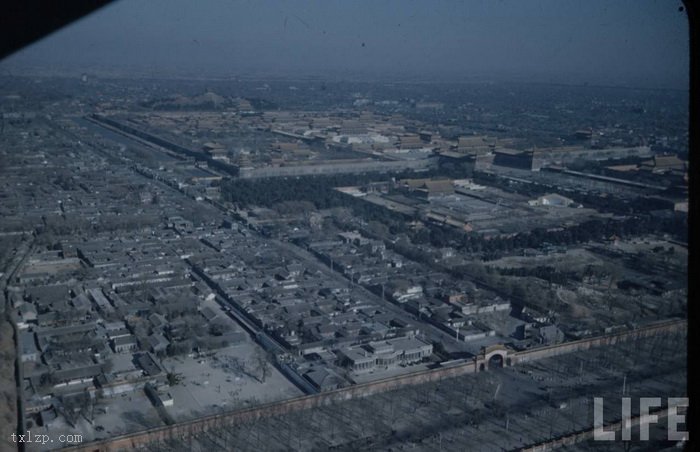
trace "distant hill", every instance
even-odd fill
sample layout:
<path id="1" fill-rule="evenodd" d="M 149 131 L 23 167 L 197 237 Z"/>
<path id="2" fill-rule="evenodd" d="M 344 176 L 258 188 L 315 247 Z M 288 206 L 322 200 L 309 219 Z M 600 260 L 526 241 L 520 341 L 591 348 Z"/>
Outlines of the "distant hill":
<path id="1" fill-rule="evenodd" d="M 194 96 L 175 95 L 160 99 L 142 102 L 141 105 L 144 107 L 159 110 L 188 110 L 211 109 L 220 109 L 226 107 L 230 107 L 234 106 L 233 100 L 224 97 L 211 91 L 208 91 L 202 94 Z"/>

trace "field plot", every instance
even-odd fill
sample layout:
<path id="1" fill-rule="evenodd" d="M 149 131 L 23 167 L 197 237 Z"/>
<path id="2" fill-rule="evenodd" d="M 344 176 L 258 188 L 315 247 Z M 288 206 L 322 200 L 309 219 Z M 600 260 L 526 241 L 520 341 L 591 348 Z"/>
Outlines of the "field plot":
<path id="1" fill-rule="evenodd" d="M 221 349 L 213 356 L 205 358 L 167 358 L 163 363 L 165 367 L 175 373 L 180 381 L 176 385 L 168 388 L 173 400 L 173 406 L 166 408 L 177 422 L 226 410 L 280 400 L 302 395 L 301 391 L 294 386 L 268 363 L 267 374 L 263 380 L 260 364 L 257 358 L 257 345 L 251 342 Z"/>

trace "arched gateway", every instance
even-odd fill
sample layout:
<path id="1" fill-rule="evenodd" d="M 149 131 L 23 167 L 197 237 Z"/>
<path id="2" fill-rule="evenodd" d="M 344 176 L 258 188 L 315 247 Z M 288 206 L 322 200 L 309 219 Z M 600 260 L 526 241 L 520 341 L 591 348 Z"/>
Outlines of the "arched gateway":
<path id="1" fill-rule="evenodd" d="M 491 368 L 497 368 L 509 366 L 511 365 L 511 360 L 509 356 L 510 350 L 501 344 L 494 345 L 482 348 L 481 352 L 474 358 L 475 368 L 476 370 L 481 371 Z"/>

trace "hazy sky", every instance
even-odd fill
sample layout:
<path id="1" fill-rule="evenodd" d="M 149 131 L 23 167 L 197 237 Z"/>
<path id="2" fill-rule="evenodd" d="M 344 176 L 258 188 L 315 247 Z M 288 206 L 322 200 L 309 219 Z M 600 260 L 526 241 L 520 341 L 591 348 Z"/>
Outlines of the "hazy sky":
<path id="1" fill-rule="evenodd" d="M 469 1 L 411 0 L 276 1 L 258 0 L 121 0 L 0 62 L 2 73 L 16 73 L 29 66 L 79 71 L 103 69 L 157 74 L 231 76 L 253 74 L 284 76 L 315 75 L 340 77 L 347 75 L 465 79 L 490 77 L 533 81 L 687 87 L 688 73 L 687 21 L 679 0 L 473 0 Z"/>

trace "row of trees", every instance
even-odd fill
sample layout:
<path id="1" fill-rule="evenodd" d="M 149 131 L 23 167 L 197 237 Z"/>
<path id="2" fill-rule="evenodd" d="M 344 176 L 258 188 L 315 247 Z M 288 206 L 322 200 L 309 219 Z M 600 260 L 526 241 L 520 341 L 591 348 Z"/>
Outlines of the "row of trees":
<path id="1" fill-rule="evenodd" d="M 461 250 L 472 253 L 482 253 L 498 256 L 518 249 L 529 248 L 541 248 L 547 246 L 568 246 L 596 240 L 606 239 L 614 236 L 621 237 L 635 236 L 653 233 L 666 233 L 683 240 L 687 239 L 688 229 L 686 220 L 681 216 L 660 217 L 646 214 L 633 216 L 621 219 L 594 219 L 569 227 L 552 230 L 538 228 L 507 237 L 486 238 L 476 233 L 464 233 L 453 228 L 445 228 L 435 225 L 428 229 L 412 233 L 412 239 L 415 243 L 424 244 L 429 244 L 436 247 L 453 246 Z"/>
<path id="2" fill-rule="evenodd" d="M 502 268 L 497 270 L 501 275 L 508 276 L 513 276 L 524 277 L 529 276 L 544 280 L 550 283 L 563 285 L 569 282 L 582 280 L 582 276 L 579 272 L 558 270 L 550 266 L 539 266 L 532 268 L 519 267 L 515 268 Z"/>
<path id="3" fill-rule="evenodd" d="M 386 181 L 388 176 L 383 173 L 366 173 L 362 174 L 341 174 L 295 177 L 280 177 L 273 180 L 267 179 L 230 179 L 222 182 L 222 198 L 243 207 L 257 205 L 270 207 L 276 204 L 286 201 L 310 201 L 319 209 L 323 209 L 347 205 L 349 197 L 335 191 L 335 187 L 363 185 L 372 182 Z M 397 179 L 417 177 L 413 171 L 405 171 L 391 175 Z M 433 177 L 440 174 L 435 169 L 421 174 L 421 177 Z"/>

